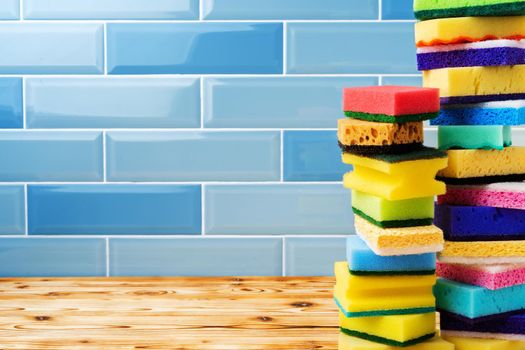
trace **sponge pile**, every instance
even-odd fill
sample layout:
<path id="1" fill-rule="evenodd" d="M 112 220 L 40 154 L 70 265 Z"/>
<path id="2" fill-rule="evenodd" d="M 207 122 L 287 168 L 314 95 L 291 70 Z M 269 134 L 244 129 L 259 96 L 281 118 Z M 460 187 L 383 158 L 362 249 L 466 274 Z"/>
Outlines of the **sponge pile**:
<path id="1" fill-rule="evenodd" d="M 415 15 L 421 21 L 416 24 L 416 41 L 418 66 L 423 72 L 424 87 L 440 88 L 441 113 L 430 123 L 438 126 L 438 147 L 449 155 L 448 167 L 439 171 L 437 178 L 447 184 L 447 192 L 439 196 L 435 208 L 435 225 L 443 230 L 445 238 L 444 250 L 438 255 L 437 275 L 441 277 L 434 288 L 437 306 L 441 314 L 441 330 L 443 335 L 456 344 L 458 349 L 525 349 L 525 181 L 525 148 L 512 146 L 511 126 L 525 124 L 525 1 L 511 0 L 414 0 Z"/>
<path id="2" fill-rule="evenodd" d="M 344 186 L 352 190 L 352 208 L 355 214 L 356 235 L 347 238 L 347 260 L 335 264 L 336 283 L 333 296 L 339 309 L 340 339 L 339 350 L 390 349 L 407 346 L 411 349 L 452 350 L 453 345 L 436 336 L 435 298 L 432 291 L 436 283 L 436 253 L 442 249 L 444 241 L 442 231 L 433 225 L 434 209 L 434 195 L 445 193 L 445 184 L 435 180 L 437 172 L 447 166 L 447 157 L 445 152 L 423 146 L 423 130 L 422 121 L 437 116 L 439 109 L 439 94 L 437 89 L 384 86 L 381 87 L 351 88 L 344 90 L 344 110 L 347 118 L 339 121 L 338 136 L 343 162 L 353 165 L 354 170 L 344 176 Z"/>

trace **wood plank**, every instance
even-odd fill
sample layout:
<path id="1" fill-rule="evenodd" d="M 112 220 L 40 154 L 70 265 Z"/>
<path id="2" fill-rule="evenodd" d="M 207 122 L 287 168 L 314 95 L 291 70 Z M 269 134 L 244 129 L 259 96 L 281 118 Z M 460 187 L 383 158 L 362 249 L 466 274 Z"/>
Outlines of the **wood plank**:
<path id="1" fill-rule="evenodd" d="M 118 349 L 257 350 L 315 349 L 322 350 L 335 350 L 337 338 L 337 311 L 332 299 L 333 277 L 249 277 L 193 278 L 189 277 L 171 278 L 113 278 L 28 278 L 20 279 L 8 278 L 0 279 L 0 349 L 49 350 L 78 349 Z"/>

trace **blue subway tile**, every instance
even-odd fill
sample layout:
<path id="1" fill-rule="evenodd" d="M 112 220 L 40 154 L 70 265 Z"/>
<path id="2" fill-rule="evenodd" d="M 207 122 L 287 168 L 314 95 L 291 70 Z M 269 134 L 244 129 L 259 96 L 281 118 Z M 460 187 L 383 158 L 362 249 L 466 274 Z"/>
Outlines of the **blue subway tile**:
<path id="1" fill-rule="evenodd" d="M 149 128 L 174 127 L 172 128 L 200 127 L 200 83 L 198 78 L 163 78 L 159 79 L 143 78 L 97 78 L 61 78 L 27 79 L 26 87 L 27 124 L 29 128 Z"/>
<path id="2" fill-rule="evenodd" d="M 300 238 L 292 237 L 285 240 L 286 259 L 285 264 L 285 272 L 286 276 L 333 276 L 334 272 L 334 262 L 346 260 L 346 238 L 329 237 L 323 238 Z"/>
<path id="3" fill-rule="evenodd" d="M 22 78 L 0 78 L 0 128 L 23 128 L 22 95 Z"/>
<path id="4" fill-rule="evenodd" d="M 280 185 L 206 185 L 205 190 L 206 234 L 244 234 L 248 235 L 259 234 L 350 234 L 354 232 L 353 221 L 350 204 L 350 192 L 341 185 L 278 184 Z"/>
<path id="5" fill-rule="evenodd" d="M 0 70 L 0 74 L 98 74 L 103 73 L 104 56 L 103 47 L 103 24 L 53 23 L 21 23 L 0 23 Z"/>
<path id="6" fill-rule="evenodd" d="M 172 74 L 185 73 L 208 74 L 249 74 L 282 73 L 283 42 L 282 23 L 201 23 L 124 23 L 108 24 L 108 72 L 112 74 Z"/>
<path id="7" fill-rule="evenodd" d="M 356 86 L 377 85 L 377 78 L 369 77 L 350 78 L 328 77 L 269 77 L 247 78 L 204 78 L 204 126 L 214 128 L 226 128 L 230 127 L 241 128 L 329 128 L 336 127 L 337 119 L 342 116 L 341 100 L 343 87 Z"/>
<path id="8" fill-rule="evenodd" d="M 105 240 L 101 239 L 67 238 L 43 238 L 0 238 L 0 277 L 59 277 L 82 276 L 104 276 L 106 272 L 106 263 Z"/>
<path id="9" fill-rule="evenodd" d="M 282 240 L 278 238 L 201 238 L 191 239 L 187 238 L 167 239 L 131 239 L 117 238 L 110 240 L 110 275 L 115 276 L 253 276 L 280 276 L 282 272 Z"/>
<path id="10" fill-rule="evenodd" d="M 382 0 L 382 19 L 387 20 L 411 20 L 415 18 L 413 8 L 413 0 Z"/>
<path id="11" fill-rule="evenodd" d="M 20 6 L 19 1 L 22 1 L 20 0 L 4 0 L 0 1 L 0 19 L 2 20 L 6 20 L 19 19 L 20 15 L 19 10 Z"/>
<path id="12" fill-rule="evenodd" d="M 374 19 L 378 18 L 378 4 L 377 0 L 269 0 L 204 0 L 202 5 L 204 18 L 209 20 L 234 19 L 258 19 L 262 20 L 267 19 L 271 20 L 288 19 Z"/>
<path id="13" fill-rule="evenodd" d="M 344 174 L 351 170 L 351 166 L 342 163 L 341 158 L 341 151 L 337 142 L 337 133 L 335 129 L 332 131 L 285 131 L 284 136 L 284 181 L 341 181 Z"/>
<path id="14" fill-rule="evenodd" d="M 512 128 L 512 139 L 513 145 L 518 146 L 525 146 L 525 129 L 523 128 Z"/>
<path id="15" fill-rule="evenodd" d="M 401 73 L 417 73 L 416 66 L 413 23 L 381 22 L 373 22 L 369 23 L 289 23 L 287 31 L 287 73 L 341 73 L 364 74 Z"/>
<path id="16" fill-rule="evenodd" d="M 25 211 L 24 186 L 0 186 L 0 234 L 5 235 L 25 234 Z"/>
<path id="17" fill-rule="evenodd" d="M 422 77 L 420 76 L 413 76 L 415 77 L 410 76 L 406 77 L 400 76 L 399 77 L 395 76 L 387 76 L 382 78 L 382 81 L 383 85 L 393 85 L 410 86 L 414 86 L 421 87 L 422 85 Z"/>
<path id="18" fill-rule="evenodd" d="M 46 132 L 34 131 L 0 131 L 0 181 L 95 181 L 102 180 L 103 174 L 103 161 L 102 132 L 68 132 L 50 131 Z"/>
<path id="19" fill-rule="evenodd" d="M 29 234 L 58 234 L 106 234 L 110 235 L 129 234 L 201 234 L 201 194 L 200 186 L 156 185 L 116 185 L 95 184 L 91 185 L 42 185 L 28 186 L 28 216 Z"/>
<path id="20" fill-rule="evenodd" d="M 198 0 L 98 0 L 82 1 L 60 0 L 24 0 L 24 18 L 29 19 L 182 19 L 187 20 L 194 19 L 198 19 L 199 15 Z"/>
<path id="21" fill-rule="evenodd" d="M 210 132 L 161 131 L 159 132 L 109 132 L 107 141 L 108 173 L 108 179 L 115 181 L 265 181 L 278 180 L 280 176 L 280 132 Z"/>
<path id="22" fill-rule="evenodd" d="M 424 144 L 429 147 L 433 147 L 436 148 L 438 144 L 437 139 L 437 128 L 433 127 L 434 128 L 426 128 L 424 132 L 424 138 L 425 136 Z"/>

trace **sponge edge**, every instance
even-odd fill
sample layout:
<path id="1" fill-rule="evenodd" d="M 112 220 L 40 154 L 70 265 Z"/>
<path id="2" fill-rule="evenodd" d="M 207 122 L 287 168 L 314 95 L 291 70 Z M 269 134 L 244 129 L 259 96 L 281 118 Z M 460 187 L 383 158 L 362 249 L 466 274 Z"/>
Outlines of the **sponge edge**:
<path id="1" fill-rule="evenodd" d="M 525 14 L 525 1 L 513 0 L 477 0 L 444 1 L 440 2 L 424 0 L 415 0 L 414 5 L 415 17 L 420 20 L 426 20 L 438 18 L 479 16 L 513 16 Z"/>
<path id="2" fill-rule="evenodd" d="M 521 284 L 525 284 L 525 264 L 512 264 L 490 265 L 477 265 L 449 264 L 438 261 L 436 271 L 438 276 L 447 279 L 467 284 L 476 285 L 492 290 L 499 289 Z"/>
<path id="3" fill-rule="evenodd" d="M 455 105 L 443 106 L 438 117 L 430 121 L 430 125 L 518 125 L 525 124 L 525 101 L 521 100 L 511 100 L 507 101 L 499 101 L 465 105 Z"/>
<path id="4" fill-rule="evenodd" d="M 487 339 L 473 338 L 453 336 L 449 335 L 443 334 L 443 338 L 447 341 L 455 345 L 455 350 L 521 350 L 525 350 L 525 342 L 521 341 L 514 341 L 494 339 Z"/>
<path id="5" fill-rule="evenodd" d="M 438 129 L 438 141 L 439 149 L 452 149 L 456 148 L 465 149 L 493 149 L 502 150 L 512 144 L 511 134 L 511 130 L 509 126 L 440 126 Z"/>
<path id="6" fill-rule="evenodd" d="M 447 193 L 438 197 L 438 204 L 459 205 L 482 206 L 525 210 L 525 182 L 516 182 L 514 183 L 498 183 L 476 186 L 455 186 L 451 185 L 447 186 Z"/>
<path id="7" fill-rule="evenodd" d="M 469 336 L 480 337 L 506 339 L 516 339 L 521 338 L 525 340 L 525 312 L 509 315 L 504 315 L 500 317 L 495 317 L 489 320 L 481 321 L 473 323 L 471 322 L 466 322 L 446 312 L 442 312 L 440 316 L 441 330 L 447 334 L 453 334 L 453 332 L 462 333 L 469 333 Z"/>
<path id="8" fill-rule="evenodd" d="M 525 262 L 525 245 L 522 241 L 518 240 L 516 241 L 493 241 L 487 242 L 483 241 L 469 242 L 453 242 L 449 241 L 445 242 L 444 249 L 439 255 L 439 261 L 454 263 L 462 263 L 462 261 L 453 261 L 453 258 L 478 258 L 480 262 L 472 262 L 475 263 L 518 263 L 521 261 Z"/>
<path id="9" fill-rule="evenodd" d="M 344 145 L 355 146 L 385 146 L 397 144 L 408 144 L 417 143 L 421 144 L 423 141 L 423 122 L 412 122 L 399 124 L 397 123 L 382 123 L 365 121 L 346 118 L 338 120 L 338 141 Z"/>
<path id="10" fill-rule="evenodd" d="M 398 347 L 377 343 L 370 341 L 347 335 L 341 332 L 338 340 L 339 346 L 338 350 L 398 350 Z M 454 345 L 438 337 L 435 337 L 430 340 L 409 347 L 406 349 L 415 350 L 454 350 Z"/>

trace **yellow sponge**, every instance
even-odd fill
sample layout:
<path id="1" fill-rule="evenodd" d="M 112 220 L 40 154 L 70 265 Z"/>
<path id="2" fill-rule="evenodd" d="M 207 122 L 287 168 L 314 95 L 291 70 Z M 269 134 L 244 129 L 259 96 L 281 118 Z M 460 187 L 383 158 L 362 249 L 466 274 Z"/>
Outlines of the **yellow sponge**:
<path id="1" fill-rule="evenodd" d="M 437 171 L 446 167 L 447 163 L 447 158 L 436 158 L 411 160 L 396 162 L 390 162 L 367 157 L 344 153 L 342 158 L 344 163 L 353 165 L 355 171 L 344 174 L 344 186 L 356 190 L 374 195 L 390 200 L 399 200 L 432 196 L 445 193 L 446 189 L 445 184 L 435 180 Z"/>
<path id="2" fill-rule="evenodd" d="M 341 350 L 398 350 L 401 348 L 398 347 L 377 343 L 347 335 L 343 333 L 340 333 L 338 341 L 338 349 Z M 436 336 L 430 340 L 405 348 L 411 350 L 454 350 L 454 345 Z M 472 348 L 468 350 L 479 350 L 476 348 Z M 501 350 L 507 350 L 506 348 Z M 517 350 L 516 348 L 511 350 Z"/>
<path id="3" fill-rule="evenodd" d="M 335 263 L 336 285 L 334 289 L 334 296 L 339 307 L 346 317 L 355 317 L 422 313 L 435 311 L 435 300 L 433 295 L 432 288 L 436 281 L 435 275 L 377 276 L 356 276 L 350 274 L 347 261 Z"/>
<path id="4" fill-rule="evenodd" d="M 448 166 L 444 169 L 438 172 L 438 176 L 448 178 L 477 178 L 493 176 L 499 176 L 525 174 L 525 147 L 511 146 L 513 147 L 507 147 L 502 150 L 465 149 L 451 150 L 447 151 L 449 158 Z"/>
<path id="5" fill-rule="evenodd" d="M 436 329 L 436 316 L 435 312 L 419 314 L 383 316 L 377 316 L 348 318 L 341 311 L 339 314 L 339 324 L 344 333 L 361 338 L 389 345 L 404 346 L 411 345 L 434 336 Z"/>
<path id="6" fill-rule="evenodd" d="M 525 341 L 517 341 L 495 339 L 470 338 L 447 336 L 444 335 L 443 338 L 447 341 L 455 345 L 455 350 L 525 350 Z"/>
<path id="7" fill-rule="evenodd" d="M 383 256 L 404 255 L 421 254 L 442 251 L 444 240 L 442 230 L 433 225 L 395 228 L 381 228 L 358 216 L 354 217 L 356 232 L 367 244 L 373 250 L 375 254 Z"/>
<path id="8" fill-rule="evenodd" d="M 415 30 L 416 45 L 419 47 L 424 46 L 470 42 L 492 39 L 522 39 L 525 35 L 525 16 L 506 16 L 502 17 L 466 17 L 446 18 L 424 21 L 416 23 Z"/>
<path id="9" fill-rule="evenodd" d="M 516 263 L 525 262 L 525 241 L 486 241 L 464 242 L 459 242 L 447 241 L 442 252 L 438 255 L 441 262 L 456 263 L 486 264 L 495 263 Z"/>
<path id="10" fill-rule="evenodd" d="M 338 139 L 341 144 L 351 146 L 386 146 L 396 144 L 400 144 L 423 143 L 423 122 L 393 123 L 381 123 L 348 118 L 338 119 Z"/>
<path id="11" fill-rule="evenodd" d="M 520 94 L 525 92 L 525 65 L 515 65 L 513 66 L 473 67 L 441 68 L 443 69 L 428 70 L 423 72 L 423 86 L 428 87 L 439 88 L 442 101 L 445 97 L 492 95 Z"/>

